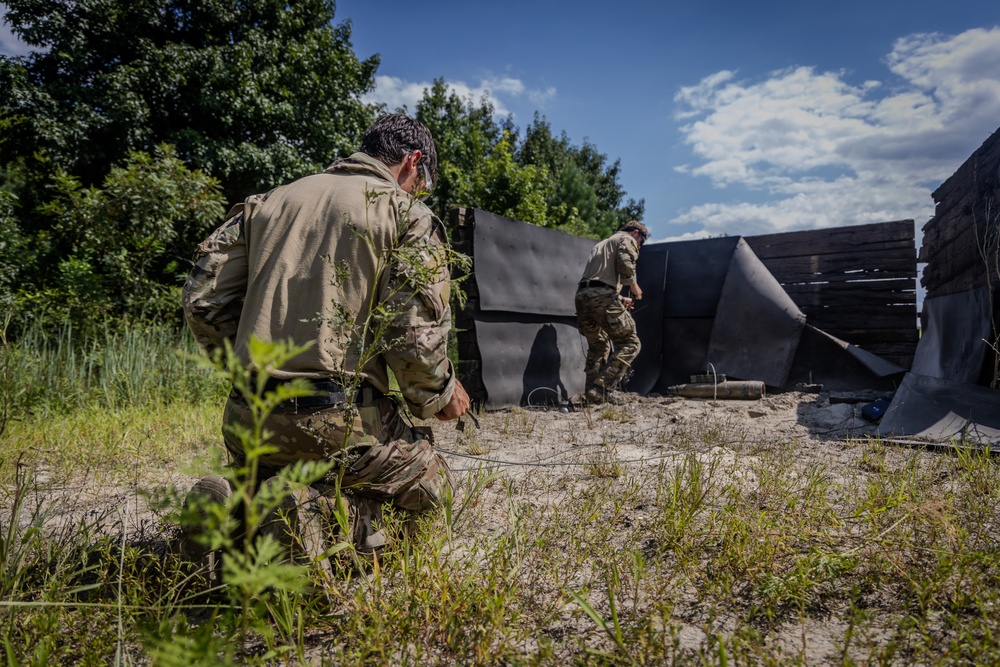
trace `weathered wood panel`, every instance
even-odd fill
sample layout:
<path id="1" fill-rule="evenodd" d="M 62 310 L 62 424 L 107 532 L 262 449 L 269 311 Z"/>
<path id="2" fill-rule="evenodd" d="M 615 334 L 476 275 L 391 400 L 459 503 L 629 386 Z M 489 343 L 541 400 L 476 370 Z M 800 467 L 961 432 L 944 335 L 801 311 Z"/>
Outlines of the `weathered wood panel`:
<path id="1" fill-rule="evenodd" d="M 914 236 L 914 220 L 901 220 L 897 221 L 842 227 L 797 231 L 747 237 L 755 253 L 760 258 L 799 257 L 805 255 L 821 255 L 860 251 L 879 253 L 887 249 L 912 247 L 912 240 Z"/>
<path id="2" fill-rule="evenodd" d="M 876 257 L 866 254 L 864 258 L 873 260 L 870 264 L 859 266 L 859 254 L 845 255 L 794 257 L 775 259 L 761 259 L 769 267 L 773 276 L 782 283 L 803 282 L 851 281 L 915 277 L 917 261 L 915 256 L 886 257 Z M 911 243 L 910 251 L 915 250 Z"/>
<path id="3" fill-rule="evenodd" d="M 928 296 L 940 296 L 955 292 L 945 292 L 942 288 L 944 284 L 959 276 L 967 276 L 963 283 L 972 282 L 969 288 L 983 286 L 987 277 L 985 261 L 980 249 L 981 238 L 974 225 L 968 223 L 952 241 L 934 246 L 924 246 L 929 249 L 924 253 L 927 263 L 922 276 L 922 285 L 928 289 Z"/>
<path id="4" fill-rule="evenodd" d="M 747 237 L 747 242 L 800 309 L 806 314 L 808 322 L 833 335 L 907 368 L 911 363 L 918 340 L 916 298 L 917 259 L 915 245 L 915 226 L 911 219 L 890 222 Z"/>
<path id="5" fill-rule="evenodd" d="M 994 287 L 992 313 L 1000 313 L 1000 272 L 996 267 L 1000 248 L 992 247 L 984 258 L 982 248 L 984 239 L 991 235 L 994 239 L 1000 225 L 1000 129 L 991 135 L 932 195 L 936 204 L 935 216 L 924 226 L 920 260 L 926 263 L 921 282 L 930 298 L 956 294 L 990 284 Z M 994 380 L 996 352 L 990 349 L 984 362 L 981 383 L 988 384 Z M 995 318 L 992 336 L 1000 336 Z"/>
<path id="6" fill-rule="evenodd" d="M 935 216 L 924 225 L 922 250 L 931 251 L 952 242 L 970 226 L 977 226 L 980 234 L 984 234 L 987 220 L 994 218 L 997 211 L 997 204 L 991 205 L 989 195 L 972 185 L 952 202 L 942 202 L 936 208 Z"/>
<path id="7" fill-rule="evenodd" d="M 935 216 L 924 226 L 920 260 L 927 262 L 921 284 L 926 288 L 928 298 L 947 295 L 981 286 L 986 282 L 988 274 L 985 261 L 980 253 L 980 246 L 989 226 L 995 229 L 1000 217 L 1000 130 L 991 135 L 973 155 L 932 194 L 936 204 Z M 991 278 L 996 282 L 998 277 Z"/>

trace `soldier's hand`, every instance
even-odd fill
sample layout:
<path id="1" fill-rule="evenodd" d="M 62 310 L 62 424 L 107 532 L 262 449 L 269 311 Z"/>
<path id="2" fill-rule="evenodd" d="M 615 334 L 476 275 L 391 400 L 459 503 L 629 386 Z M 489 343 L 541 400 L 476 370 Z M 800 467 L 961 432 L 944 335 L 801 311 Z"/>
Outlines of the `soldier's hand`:
<path id="1" fill-rule="evenodd" d="M 627 310 L 632 310 L 634 307 L 634 299 L 627 297 L 620 297 L 623 304 Z"/>
<path id="2" fill-rule="evenodd" d="M 470 406 L 470 399 L 462 384 L 456 380 L 454 392 L 448 404 L 435 415 L 437 419 L 444 421 L 457 419 L 464 415 L 468 410 Z"/>
<path id="3" fill-rule="evenodd" d="M 635 300 L 642 300 L 642 291 L 639 285 L 636 283 L 630 286 L 630 291 L 632 295 Z"/>

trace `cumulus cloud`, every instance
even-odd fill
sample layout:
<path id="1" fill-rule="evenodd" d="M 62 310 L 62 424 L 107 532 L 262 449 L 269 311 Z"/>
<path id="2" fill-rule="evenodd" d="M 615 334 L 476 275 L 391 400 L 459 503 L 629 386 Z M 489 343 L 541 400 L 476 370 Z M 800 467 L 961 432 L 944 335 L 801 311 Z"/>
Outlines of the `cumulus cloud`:
<path id="1" fill-rule="evenodd" d="M 762 233 L 912 218 L 921 226 L 933 213 L 932 190 L 951 174 L 1000 125 L 1000 28 L 971 30 L 959 35 L 917 34 L 897 40 L 884 62 L 895 79 L 851 85 L 845 72 L 819 72 L 810 67 L 797 67 L 775 72 L 762 81 L 739 80 L 736 72 L 720 71 L 675 94 L 682 136 L 698 161 L 677 168 L 684 173 L 707 178 L 718 188 L 747 188 L 767 203 L 707 203 L 687 210 L 671 222 L 702 225 L 702 235 Z"/>
<path id="2" fill-rule="evenodd" d="M 447 82 L 447 87 L 462 99 L 477 102 L 485 97 L 489 98 L 497 116 L 505 116 L 511 113 L 506 103 L 517 98 L 526 97 L 536 105 L 543 105 L 555 96 L 555 88 L 551 87 L 543 90 L 528 89 L 521 80 L 510 77 L 497 77 L 482 80 L 474 87 L 463 82 Z M 432 82 L 409 82 L 394 76 L 379 75 L 375 77 L 376 89 L 365 97 L 364 101 L 371 103 L 383 103 L 391 110 L 404 107 L 412 111 L 423 96 L 425 90 L 432 87 Z"/>

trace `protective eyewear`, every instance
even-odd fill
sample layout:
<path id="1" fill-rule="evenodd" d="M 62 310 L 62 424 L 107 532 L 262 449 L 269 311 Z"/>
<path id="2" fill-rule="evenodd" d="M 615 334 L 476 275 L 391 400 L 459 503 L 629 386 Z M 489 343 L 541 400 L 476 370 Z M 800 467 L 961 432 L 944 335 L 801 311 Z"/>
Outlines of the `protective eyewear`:
<path id="1" fill-rule="evenodd" d="M 424 180 L 424 190 L 429 192 L 433 189 L 434 183 L 428 168 L 426 164 L 421 159 L 421 166 L 423 170 Z"/>

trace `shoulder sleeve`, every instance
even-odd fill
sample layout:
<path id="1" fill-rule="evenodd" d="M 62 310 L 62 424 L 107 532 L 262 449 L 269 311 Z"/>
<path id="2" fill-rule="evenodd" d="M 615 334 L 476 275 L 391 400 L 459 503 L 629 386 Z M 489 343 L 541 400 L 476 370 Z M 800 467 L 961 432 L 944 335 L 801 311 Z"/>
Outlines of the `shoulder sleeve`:
<path id="1" fill-rule="evenodd" d="M 409 209 L 401 225 L 398 244 L 394 254 L 382 300 L 391 318 L 388 339 L 395 342 L 385 353 L 386 360 L 396 377 L 408 408 L 417 418 L 428 418 L 440 411 L 451 399 L 455 383 L 455 373 L 447 354 L 449 332 L 451 327 L 450 298 L 450 275 L 447 256 L 447 240 L 444 225 L 422 204 L 418 203 Z"/>
<path id="2" fill-rule="evenodd" d="M 623 285 L 631 285 L 635 283 L 636 277 L 636 264 L 638 256 L 638 247 L 636 241 L 630 236 L 626 235 L 620 242 L 617 249 L 616 264 L 619 279 Z"/>
<path id="3" fill-rule="evenodd" d="M 237 204 L 229 213 L 225 222 L 197 247 L 194 259 L 195 263 L 182 289 L 182 305 L 186 321 L 199 345 L 210 354 L 216 349 L 224 347 L 225 339 L 234 342 L 248 282 L 248 267 L 245 232 L 245 204 Z"/>

